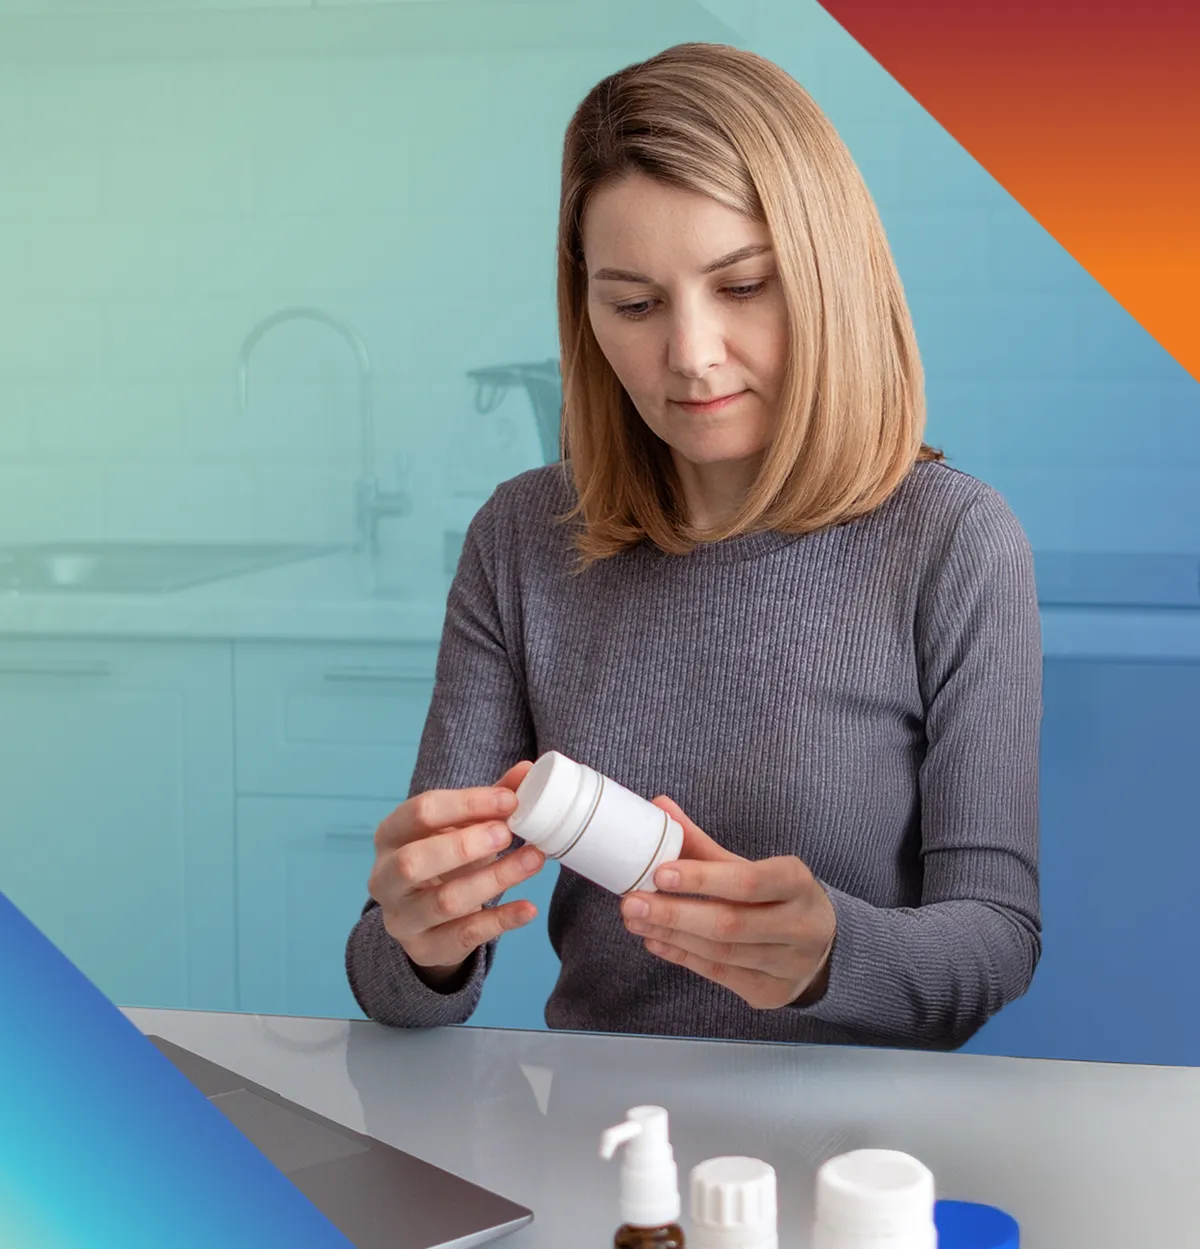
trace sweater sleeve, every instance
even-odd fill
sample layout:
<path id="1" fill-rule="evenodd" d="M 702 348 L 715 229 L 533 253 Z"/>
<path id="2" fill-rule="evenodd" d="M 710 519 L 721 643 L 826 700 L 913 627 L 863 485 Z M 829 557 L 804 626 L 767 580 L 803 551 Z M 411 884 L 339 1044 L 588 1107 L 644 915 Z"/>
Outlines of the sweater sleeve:
<path id="1" fill-rule="evenodd" d="M 787 1007 L 849 1031 L 874 1044 L 950 1050 L 964 1044 L 989 1018 L 1028 989 L 1042 949 L 1038 867 L 1038 788 L 1042 685 L 1041 635 L 1032 554 L 1019 523 L 995 490 L 976 495 L 961 516 L 942 559 L 919 594 L 916 642 L 925 718 L 926 749 L 919 775 L 923 877 L 921 905 L 911 908 L 882 909 L 824 884 L 838 918 L 826 993 L 812 1005 Z"/>
<path id="2" fill-rule="evenodd" d="M 495 493 L 472 520 L 448 598 L 432 696 L 409 789 L 409 797 L 426 790 L 494 784 L 513 764 L 532 755 L 533 733 L 519 658 L 505 633 L 499 583 L 505 573 L 496 555 L 504 535 L 499 496 Z M 484 981 L 494 959 L 496 941 L 479 948 L 468 958 L 466 979 L 455 991 L 444 993 L 422 982 L 401 946 L 386 932 L 379 903 L 369 900 L 349 937 L 345 954 L 346 973 L 355 997 L 366 1016 L 385 1025 L 412 1028 L 436 1027 L 465 1022 L 478 1005 Z"/>

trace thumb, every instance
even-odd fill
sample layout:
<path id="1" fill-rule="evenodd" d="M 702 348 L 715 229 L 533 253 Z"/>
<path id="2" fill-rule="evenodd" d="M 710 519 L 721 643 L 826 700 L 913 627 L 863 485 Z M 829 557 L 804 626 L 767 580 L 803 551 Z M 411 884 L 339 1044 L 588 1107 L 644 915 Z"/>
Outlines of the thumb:
<path id="1" fill-rule="evenodd" d="M 533 765 L 533 760 L 523 760 L 513 766 L 496 782 L 496 786 L 510 789 L 515 792 Z"/>
<path id="2" fill-rule="evenodd" d="M 678 858 L 714 861 L 739 861 L 740 857 L 721 846 L 696 825 L 673 800 L 665 796 L 659 796 L 651 800 L 652 804 L 663 810 L 681 825 L 683 832 L 683 842 Z"/>

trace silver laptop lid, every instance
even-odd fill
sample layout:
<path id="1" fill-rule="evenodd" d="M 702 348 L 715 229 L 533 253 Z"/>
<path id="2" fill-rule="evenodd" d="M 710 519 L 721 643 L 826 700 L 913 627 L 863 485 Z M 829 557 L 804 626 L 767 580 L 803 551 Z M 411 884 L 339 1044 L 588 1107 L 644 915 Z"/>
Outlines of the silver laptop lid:
<path id="1" fill-rule="evenodd" d="M 147 1033 L 148 1039 L 359 1249 L 464 1249 L 492 1241 L 532 1222 L 533 1215 L 529 1209 L 385 1143 L 342 1126 L 162 1037 Z"/>

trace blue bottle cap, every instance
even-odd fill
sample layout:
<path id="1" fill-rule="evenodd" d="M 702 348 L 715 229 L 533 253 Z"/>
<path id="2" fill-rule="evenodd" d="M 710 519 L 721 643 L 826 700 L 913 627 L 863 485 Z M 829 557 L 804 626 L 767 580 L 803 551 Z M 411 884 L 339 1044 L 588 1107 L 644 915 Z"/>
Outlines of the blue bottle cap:
<path id="1" fill-rule="evenodd" d="M 1006 1213 L 994 1207 L 968 1202 L 940 1200 L 935 1203 L 935 1224 L 937 1229 L 939 1249 L 1019 1249 L 1019 1227 L 1016 1221 Z"/>

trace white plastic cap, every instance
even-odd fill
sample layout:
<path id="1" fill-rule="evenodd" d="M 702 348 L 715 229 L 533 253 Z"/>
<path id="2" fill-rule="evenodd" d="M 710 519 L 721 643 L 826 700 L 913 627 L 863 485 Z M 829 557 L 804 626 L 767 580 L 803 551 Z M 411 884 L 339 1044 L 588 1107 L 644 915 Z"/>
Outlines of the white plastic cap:
<path id="1" fill-rule="evenodd" d="M 935 1195 L 933 1174 L 917 1159 L 897 1151 L 864 1148 L 827 1161 L 817 1172 L 815 1249 L 936 1249 L 937 1233 L 934 1218 Z"/>
<path id="2" fill-rule="evenodd" d="M 691 1249 L 778 1249 L 776 1173 L 770 1165 L 758 1159 L 739 1156 L 711 1158 L 692 1169 L 690 1182 Z"/>
<path id="3" fill-rule="evenodd" d="M 537 760 L 516 790 L 517 807 L 508 820 L 511 831 L 526 841 L 537 844 L 554 831 L 566 815 L 577 792 L 581 772 L 580 765 L 556 751 L 548 751 Z"/>
<path id="4" fill-rule="evenodd" d="M 677 1169 L 668 1133 L 668 1117 L 665 1108 L 654 1106 L 638 1106 L 627 1111 L 626 1121 L 605 1131 L 601 1137 L 600 1156 L 609 1160 L 619 1145 L 626 1144 L 620 1175 L 620 1207 L 622 1223 L 637 1227 L 657 1227 L 676 1223 L 681 1211 Z"/>

